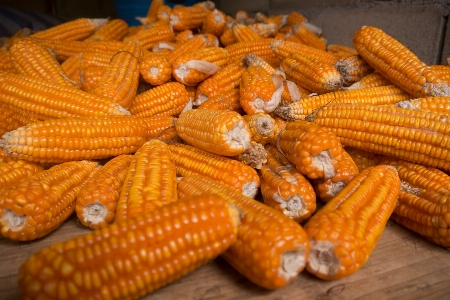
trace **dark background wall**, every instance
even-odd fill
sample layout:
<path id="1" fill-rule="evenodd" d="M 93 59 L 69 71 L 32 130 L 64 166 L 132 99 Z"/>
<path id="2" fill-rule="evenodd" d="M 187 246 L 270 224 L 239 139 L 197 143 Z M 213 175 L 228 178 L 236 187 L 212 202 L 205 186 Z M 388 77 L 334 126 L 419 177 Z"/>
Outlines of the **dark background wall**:
<path id="1" fill-rule="evenodd" d="M 340 44 L 352 46 L 352 38 L 355 31 L 363 25 L 371 25 L 379 27 L 411 49 L 419 58 L 428 64 L 435 64 L 444 63 L 450 55 L 450 23 L 448 19 L 450 8 L 450 0 L 388 0 L 384 1 L 368 0 L 268 0 L 247 1 L 239 0 L 214 0 L 216 7 L 228 14 L 233 15 L 237 10 L 242 9 L 253 15 L 257 12 L 262 12 L 268 15 L 287 13 L 294 10 L 298 11 L 305 15 L 311 23 L 323 28 L 323 35 L 329 43 Z M 14 8 L 51 14 L 68 20 L 80 17 L 108 17 L 113 18 L 120 17 L 123 12 L 116 4 L 125 2 L 128 8 L 138 4 L 142 11 L 135 16 L 144 16 L 151 0 L 0 0 L 0 5 Z M 187 1 L 168 1 L 171 5 Z"/>

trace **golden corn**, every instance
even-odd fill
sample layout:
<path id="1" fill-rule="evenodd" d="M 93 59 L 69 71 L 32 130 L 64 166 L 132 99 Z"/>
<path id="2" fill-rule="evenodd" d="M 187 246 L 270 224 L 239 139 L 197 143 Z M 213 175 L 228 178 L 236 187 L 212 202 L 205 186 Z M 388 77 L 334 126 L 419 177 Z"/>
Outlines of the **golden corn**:
<path id="1" fill-rule="evenodd" d="M 274 112 L 287 120 L 303 120 L 310 114 L 316 110 L 330 103 L 355 103 L 379 105 L 384 105 L 400 103 L 405 100 L 411 99 L 411 96 L 403 90 L 393 85 L 388 86 L 377 87 L 348 90 L 337 91 L 315 96 L 305 97 L 295 102 L 285 106 L 279 106 Z"/>
<path id="2" fill-rule="evenodd" d="M 286 158 L 294 164 L 297 170 L 306 176 L 311 179 L 320 179 L 327 180 L 336 175 L 337 171 L 340 167 L 343 156 L 344 149 L 339 141 L 338 137 L 327 129 L 310 122 L 299 120 L 287 124 L 284 130 L 280 134 L 277 144 L 282 151 Z"/>
<path id="3" fill-rule="evenodd" d="M 235 111 L 241 114 L 245 113 L 242 108 L 240 104 L 240 92 L 238 88 L 237 88 L 218 94 L 201 103 L 196 109 L 219 110 L 228 110 Z"/>
<path id="4" fill-rule="evenodd" d="M 33 122 L 38 121 L 39 115 L 31 113 L 27 113 L 27 112 L 19 108 L 0 102 L 0 137 L 7 132 L 14 130 L 29 123 Z"/>
<path id="5" fill-rule="evenodd" d="M 364 26 L 356 32 L 353 38 L 353 43 L 360 56 L 376 70 L 393 83 L 406 91 L 416 97 L 437 96 L 450 96 L 450 87 L 448 83 L 436 76 L 433 71 L 429 68 L 413 53 L 398 41 L 378 28 L 370 26 Z"/>
<path id="6" fill-rule="evenodd" d="M 279 104 L 281 100 L 281 96 L 283 89 L 283 80 L 277 76 L 271 76 L 262 66 L 249 66 L 242 74 L 240 88 L 240 103 L 242 107 L 247 114 L 262 113 L 269 113 L 275 110 L 275 109 Z"/>
<path id="7" fill-rule="evenodd" d="M 358 55 L 352 55 L 337 61 L 334 65 L 338 71 L 341 75 L 343 82 L 343 86 L 347 87 L 360 80 L 367 75 L 373 72 L 373 68 L 369 65 Z"/>
<path id="8" fill-rule="evenodd" d="M 198 106 L 210 98 L 222 94 L 231 90 L 239 87 L 241 80 L 241 75 L 246 70 L 242 62 L 236 62 L 234 63 L 230 63 L 218 71 L 214 74 L 203 81 L 198 85 L 196 98 L 193 104 Z"/>
<path id="9" fill-rule="evenodd" d="M 19 270 L 19 285 L 23 291 L 22 295 L 24 299 L 38 298 L 85 299 L 92 297 L 103 299 L 137 299 L 179 278 L 215 258 L 236 241 L 239 218 L 239 212 L 220 197 L 215 195 L 203 195 L 195 197 L 189 197 L 184 200 L 143 215 L 64 242 L 56 243 L 38 252 L 26 260 Z"/>
<path id="10" fill-rule="evenodd" d="M 276 40 L 271 43 L 270 47 L 275 55 L 281 60 L 286 58 L 294 53 L 298 53 L 308 57 L 314 58 L 324 63 L 329 64 L 333 64 L 340 59 L 333 54 L 313 47 L 290 41 Z"/>
<path id="11" fill-rule="evenodd" d="M 105 227 L 109 224 L 113 222 L 115 215 L 116 207 L 122 186 L 130 164 L 133 158 L 133 155 L 118 155 L 105 164 L 92 176 L 88 179 L 85 185 L 78 194 L 76 201 L 75 210 L 78 218 L 82 224 L 93 229 L 100 229 Z"/>
<path id="12" fill-rule="evenodd" d="M 135 153 L 127 171 L 117 204 L 116 215 L 114 221 L 115 223 L 120 222 L 156 209 L 178 200 L 176 180 L 176 169 L 167 144 L 157 139 L 154 139 L 147 142 Z"/>
<path id="13" fill-rule="evenodd" d="M 412 110 L 390 106 L 380 106 L 364 104 L 331 103 L 313 114 L 309 120 L 337 135 L 343 145 L 402 159 L 445 170 L 450 170 L 450 155 L 448 137 L 450 126 L 446 121 L 447 116 L 438 113 Z"/>
<path id="14" fill-rule="evenodd" d="M 243 118 L 247 123 L 250 129 L 252 136 L 252 141 L 264 145 L 276 139 L 276 134 L 278 133 L 277 124 L 273 118 L 269 115 L 264 113 L 256 113 L 249 115 L 244 115 Z"/>
<path id="15" fill-rule="evenodd" d="M 175 31 L 182 31 L 188 29 L 192 29 L 201 28 L 206 17 L 210 11 L 204 7 L 200 6 L 179 6 L 173 8 L 170 15 L 170 24 Z"/>
<path id="16" fill-rule="evenodd" d="M 401 183 L 398 202 L 391 217 L 396 222 L 421 235 L 430 241 L 444 247 L 450 247 L 450 237 L 448 213 L 448 207 L 449 195 L 448 186 L 450 183 L 450 177 L 445 173 L 437 169 L 397 159 L 386 157 L 382 157 L 380 163 L 389 165 L 394 167 L 398 172 Z"/>
<path id="17" fill-rule="evenodd" d="M 90 94 L 73 87 L 65 87 L 55 83 L 33 78 L 27 76 L 8 73 L 0 73 L 0 101 L 12 107 L 19 108 L 27 112 L 38 115 L 41 120 L 45 119 L 69 117 L 105 116 L 110 115 L 125 115 L 130 113 L 118 105 L 107 98 Z"/>
<path id="18" fill-rule="evenodd" d="M 335 197 L 311 217 L 304 227 L 310 239 L 311 250 L 306 269 L 317 277 L 328 280 L 339 279 L 354 273 L 364 265 L 377 243 L 386 224 L 396 205 L 400 187 L 400 180 L 396 170 L 392 166 L 380 165 L 364 170 L 358 175 Z"/>
<path id="19" fill-rule="evenodd" d="M 160 116 L 178 116 L 186 107 L 189 103 L 188 94 L 184 85 L 177 82 L 168 82 L 168 83 L 158 86 L 136 96 L 130 108 L 131 114 L 140 117 L 147 117 L 159 115 Z"/>
<path id="20" fill-rule="evenodd" d="M 133 35 L 128 36 L 123 39 L 124 42 L 131 41 L 138 41 L 142 49 L 149 49 L 153 47 L 156 43 L 164 41 L 173 41 L 175 37 L 173 32 L 170 27 L 171 26 L 165 25 L 160 26 L 144 28 Z"/>
<path id="21" fill-rule="evenodd" d="M 107 23 L 109 21 L 106 19 L 99 19 L 79 18 L 74 20 L 63 23 L 44 30 L 39 31 L 30 35 L 33 38 L 48 39 L 70 41 L 78 41 L 87 38 Z"/>
<path id="22" fill-rule="evenodd" d="M 138 149 L 149 139 L 157 137 L 166 129 L 173 126 L 173 118 L 165 116 L 159 117 L 140 118 L 132 116 L 112 116 L 114 117 L 82 118 L 72 118 L 52 119 L 33 123 L 8 132 L 0 139 L 0 145 L 9 157 L 37 162 L 59 163 L 74 160 L 106 158 L 123 154 L 133 153 Z"/>
<path id="23" fill-rule="evenodd" d="M 334 66 L 317 59 L 311 56 L 307 56 L 299 53 L 294 53 L 282 60 L 281 68 L 286 74 L 286 78 L 301 86 L 318 94 L 322 94 L 337 90 L 342 87 L 342 78 L 340 74 Z"/>
<path id="24" fill-rule="evenodd" d="M 213 193 L 222 197 L 234 205 L 241 211 L 242 217 L 239 227 L 237 241 L 221 256 L 230 264 L 253 283 L 268 289 L 276 289 L 285 286 L 294 280 L 303 269 L 309 255 L 309 244 L 308 239 L 302 227 L 293 220 L 272 208 L 260 202 L 242 195 L 220 184 L 201 176 L 189 176 L 181 179 L 178 183 L 178 191 L 180 200 L 187 196 Z"/>
<path id="25" fill-rule="evenodd" d="M 44 170 L 42 166 L 36 163 L 24 161 L 25 160 L 16 160 L 7 158 L 3 160 L 5 161 L 0 162 L 0 189 L 6 187 L 15 183 L 21 180 L 21 179 L 29 177 Z"/>
<path id="26" fill-rule="evenodd" d="M 207 16 L 205 18 L 202 25 L 202 32 L 212 34 L 218 37 L 220 37 L 224 30 L 226 25 L 226 14 L 218 9 L 214 9 L 213 11 L 209 12 Z"/>
<path id="27" fill-rule="evenodd" d="M 348 155 L 350 155 L 352 159 L 356 165 L 359 171 L 360 172 L 369 167 L 375 166 L 379 164 L 380 164 L 380 157 L 383 157 L 382 156 L 375 153 L 359 149 L 352 147 L 346 146 L 344 148 Z"/>
<path id="28" fill-rule="evenodd" d="M 237 42 L 245 42 L 260 39 L 264 38 L 257 33 L 258 32 L 253 31 L 250 27 L 243 24 L 237 23 L 232 26 L 233 33 Z"/>
<path id="29" fill-rule="evenodd" d="M 75 206 L 75 200 L 77 196 L 90 174 L 98 167 L 98 162 L 80 161 L 78 162 L 68 162 L 57 165 L 47 170 L 35 174 L 13 184 L 8 186 L 0 191 L 0 231 L 1 235 L 12 240 L 27 241 L 36 239 L 49 233 L 58 227 L 74 212 Z"/>
<path id="30" fill-rule="evenodd" d="M 107 68 L 105 73 L 95 89 L 91 91 L 93 94 L 105 97 L 110 99 L 121 106 L 127 108 L 129 107 L 135 96 L 139 79 L 140 61 L 142 54 L 141 46 L 135 41 L 130 41 L 125 43 L 123 48 L 116 53 L 112 58 Z"/>
<path id="31" fill-rule="evenodd" d="M 297 222 L 301 223 L 309 219 L 316 209 L 316 199 L 314 189 L 306 178 L 299 172 L 295 168 L 274 146 L 266 145 L 267 155 L 267 162 L 261 168 L 260 172 L 262 177 L 261 182 L 261 191 L 264 203 L 288 216 Z"/>
<path id="32" fill-rule="evenodd" d="M 189 52 L 177 58 L 173 63 L 173 67 L 172 76 L 178 81 L 186 85 L 196 85 L 219 70 L 224 66 L 225 66 L 229 59 L 228 51 L 223 48 L 217 47 L 206 47 L 193 52 Z"/>
<path id="33" fill-rule="evenodd" d="M 128 24 L 124 20 L 120 19 L 113 19 L 115 20 L 110 20 L 104 25 L 99 29 L 94 32 L 91 36 L 83 41 L 98 41 L 113 40 L 120 41 L 128 34 L 129 30 Z"/>
<path id="34" fill-rule="evenodd" d="M 326 43 L 322 40 L 305 26 L 302 24 L 295 24 L 291 27 L 293 35 L 300 39 L 301 42 L 306 45 L 322 50 L 326 51 Z"/>
<path id="35" fill-rule="evenodd" d="M 248 148 L 251 138 L 251 133 L 248 125 L 240 114 L 234 111 L 211 110 L 201 109 L 202 110 L 193 109 L 181 113 L 176 121 L 175 127 L 179 136 L 187 143 L 204 150 L 220 155 L 229 156 L 238 155 L 242 153 Z"/>
<path id="36" fill-rule="evenodd" d="M 395 106 L 408 109 L 423 111 L 428 111 L 442 114 L 446 115 L 450 114 L 450 97 L 434 96 L 435 97 L 430 97 L 414 99 L 402 101 L 395 104 Z"/>
<path id="37" fill-rule="evenodd" d="M 260 183 L 258 175 L 254 169 L 240 162 L 230 158 L 217 155 L 197 148 L 192 146 L 181 144 L 170 144 L 169 148 L 177 170 L 177 175 L 184 177 L 199 175 L 203 176 L 226 186 L 248 197 L 252 198 L 256 196 Z"/>
<path id="38" fill-rule="evenodd" d="M 348 89 L 355 89 L 372 87 L 381 86 L 393 85 L 391 82 L 378 72 L 374 72 L 365 76 L 358 81 L 349 86 Z"/>
<path id="39" fill-rule="evenodd" d="M 56 59 L 49 51 L 34 40 L 25 38 L 18 41 L 9 50 L 11 62 L 17 73 L 30 76 L 31 77 L 44 80 L 58 84 L 62 86 L 77 87 L 75 83 L 71 80 L 67 76 Z"/>
<path id="40" fill-rule="evenodd" d="M 230 62 L 234 62 L 243 59 L 247 54 L 253 53 L 261 57 L 267 61 L 272 60 L 277 58 L 270 47 L 270 44 L 276 40 L 269 38 L 262 38 L 264 39 L 259 39 L 251 41 L 243 42 L 237 42 L 227 46 L 224 48 L 230 53 Z"/>
<path id="41" fill-rule="evenodd" d="M 82 68 L 80 71 L 80 76 L 79 80 L 80 82 L 80 88 L 85 91 L 89 91 L 90 92 L 96 89 L 101 82 L 102 79 L 104 75 L 107 71 L 107 67 L 97 66 L 87 66 L 89 67 Z"/>

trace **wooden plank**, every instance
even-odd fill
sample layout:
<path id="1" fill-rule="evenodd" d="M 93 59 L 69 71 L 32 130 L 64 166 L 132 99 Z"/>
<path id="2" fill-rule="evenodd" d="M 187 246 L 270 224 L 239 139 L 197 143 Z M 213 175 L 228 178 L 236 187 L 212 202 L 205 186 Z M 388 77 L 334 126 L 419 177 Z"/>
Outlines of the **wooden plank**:
<path id="1" fill-rule="evenodd" d="M 317 278 L 304 271 L 289 285 L 281 289 L 272 291 L 264 289 L 252 283 L 226 263 L 226 261 L 219 257 L 184 277 L 142 298 L 150 300 L 183 299 L 201 300 L 216 299 L 271 299 L 275 300 L 292 299 L 305 300 L 314 299 L 318 300 L 351 299 L 449 299 L 450 291 L 450 251 L 426 241 L 419 236 L 391 221 L 390 220 L 373 253 L 365 265 L 356 273 L 340 280 L 326 281 Z M 46 237 L 30 242 L 15 242 L 0 237 L 0 300 L 19 299 L 21 293 L 17 283 L 18 269 L 26 258 L 37 251 L 57 241 L 63 241 L 92 231 L 80 224 L 76 217 L 72 215 L 62 226 Z"/>

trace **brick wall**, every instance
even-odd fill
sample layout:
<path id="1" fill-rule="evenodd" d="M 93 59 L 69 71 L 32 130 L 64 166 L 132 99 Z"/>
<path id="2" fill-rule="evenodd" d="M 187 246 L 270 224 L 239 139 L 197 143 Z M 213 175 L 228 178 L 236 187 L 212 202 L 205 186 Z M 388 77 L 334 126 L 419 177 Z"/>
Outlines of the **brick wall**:
<path id="1" fill-rule="evenodd" d="M 239 9 L 243 9 L 252 14 L 259 12 L 271 15 L 289 12 L 295 10 L 300 12 L 306 16 L 310 22 L 322 28 L 324 36 L 330 44 L 336 43 L 351 46 L 354 32 L 363 25 L 372 25 L 382 29 L 401 42 L 417 55 L 421 60 L 428 64 L 435 64 L 444 63 L 450 55 L 450 23 L 448 19 L 450 7 L 450 1 L 444 0 L 400 0 L 386 1 L 364 0 L 323 0 L 319 1 L 309 0 L 262 0 L 254 1 L 216 0 L 215 3 L 218 8 L 228 14 L 232 15 Z"/>

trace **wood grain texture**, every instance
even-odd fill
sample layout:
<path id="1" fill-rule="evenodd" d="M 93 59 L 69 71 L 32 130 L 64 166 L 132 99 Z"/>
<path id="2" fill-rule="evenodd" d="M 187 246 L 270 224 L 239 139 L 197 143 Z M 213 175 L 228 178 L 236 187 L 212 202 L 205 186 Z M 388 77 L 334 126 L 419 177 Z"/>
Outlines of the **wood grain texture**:
<path id="1" fill-rule="evenodd" d="M 220 257 L 184 277 L 142 298 L 148 300 L 186 299 L 191 300 L 226 299 L 261 299 L 282 300 L 295 299 L 299 300 L 382 299 L 450 299 L 450 251 L 430 243 L 390 220 L 370 258 L 362 268 L 351 276 L 335 281 L 325 281 L 317 278 L 304 271 L 289 285 L 279 290 L 271 291 L 259 287 L 250 282 L 231 267 Z M 85 228 L 73 215 L 59 228 L 47 236 L 32 242 L 16 242 L 0 237 L 0 299 L 5 300 L 20 299 L 21 292 L 17 284 L 18 268 L 26 258 L 40 249 L 58 241 L 61 241 L 90 232 L 90 228 Z"/>

